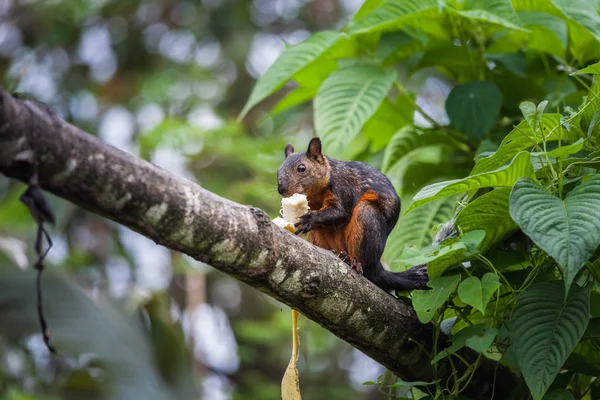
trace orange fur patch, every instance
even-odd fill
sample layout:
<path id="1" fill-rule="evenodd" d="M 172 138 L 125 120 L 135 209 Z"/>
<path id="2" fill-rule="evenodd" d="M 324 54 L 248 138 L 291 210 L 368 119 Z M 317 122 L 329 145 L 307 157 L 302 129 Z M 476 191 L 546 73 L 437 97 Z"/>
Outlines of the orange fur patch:
<path id="1" fill-rule="evenodd" d="M 347 249 L 347 253 L 351 260 L 359 261 L 359 255 L 360 245 L 362 241 L 363 237 L 363 230 L 358 220 L 361 211 L 364 203 L 359 202 L 355 207 L 351 218 L 349 222 L 345 227 L 344 234 L 344 239 Z"/>
<path id="2" fill-rule="evenodd" d="M 337 252 L 347 251 L 345 245 L 343 232 L 339 229 L 333 228 L 322 228 L 324 229 L 312 230 L 309 234 L 309 241 L 315 245 L 321 248 L 328 250 L 333 250 Z"/>
<path id="3" fill-rule="evenodd" d="M 375 191 L 369 190 L 370 191 L 366 191 L 361 197 L 359 201 L 376 201 L 380 198 L 379 197 Z"/>
<path id="4" fill-rule="evenodd" d="M 337 201 L 335 197 L 331 191 L 327 189 L 327 191 L 317 193 L 317 194 L 312 193 L 308 193 L 307 197 L 309 203 L 309 207 L 314 210 L 321 210 L 325 208 L 330 207 L 336 203 Z"/>

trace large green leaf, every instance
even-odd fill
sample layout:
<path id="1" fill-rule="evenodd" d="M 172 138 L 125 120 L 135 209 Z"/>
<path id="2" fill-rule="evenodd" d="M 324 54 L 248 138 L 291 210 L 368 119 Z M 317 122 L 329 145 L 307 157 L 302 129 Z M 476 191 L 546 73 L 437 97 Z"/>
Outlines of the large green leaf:
<path id="1" fill-rule="evenodd" d="M 521 11 L 518 14 L 524 25 L 531 33 L 527 36 L 525 45 L 529 48 L 546 52 L 552 54 L 556 54 L 560 56 L 564 56 L 564 51 L 567 46 L 567 27 L 564 21 L 551 15 L 544 13 L 532 11 Z"/>
<path id="2" fill-rule="evenodd" d="M 529 152 L 522 152 L 517 154 L 511 163 L 494 171 L 479 174 L 456 180 L 442 182 L 427 186 L 417 193 L 413 199 L 413 203 L 408 208 L 407 213 L 416 208 L 433 200 L 459 193 L 487 187 L 512 187 L 517 180 L 522 177 L 534 177 Z"/>
<path id="3" fill-rule="evenodd" d="M 485 252 L 490 248 L 504 240 L 512 233 L 517 230 L 517 226 L 510 216 L 509 209 L 509 199 L 511 188 L 505 187 L 496 189 L 479 197 L 464 207 L 457 217 L 455 223 L 461 232 L 467 232 L 475 230 L 486 230 L 486 236 L 484 240 L 478 248 L 481 252 Z"/>
<path id="4" fill-rule="evenodd" d="M 446 110 L 452 124 L 461 131 L 471 138 L 476 139 L 481 139 L 488 133 L 499 114 L 502 101 L 502 94 L 497 86 L 493 83 L 486 81 L 473 81 L 471 82 L 459 85 L 453 88 L 446 101 Z"/>
<path id="5" fill-rule="evenodd" d="M 415 265 L 427 264 L 448 256 L 457 251 L 466 252 L 464 251 L 474 250 L 482 240 L 485 234 L 484 230 L 475 232 L 470 232 L 456 239 L 456 241 L 448 245 L 437 244 L 428 246 L 420 250 L 418 250 L 411 248 L 407 248 L 400 257 L 400 261 L 410 266 Z M 435 276 L 442 275 L 440 273 Z"/>
<path id="6" fill-rule="evenodd" d="M 427 263 L 428 277 L 433 278 L 440 276 L 449 268 L 470 259 L 478 253 L 481 242 L 485 239 L 486 232 L 482 230 L 467 232 L 458 238 L 454 238 L 448 239 L 448 243 L 441 248 L 447 248 L 450 250 Z"/>
<path id="7" fill-rule="evenodd" d="M 589 318 L 589 291 L 578 286 L 574 285 L 565 301 L 565 288 L 562 281 L 545 281 L 537 284 L 529 288 L 518 297 L 515 309 L 510 320 L 511 337 L 516 349 L 517 360 L 526 382 L 535 400 L 541 399 L 565 362 L 583 335 L 588 324 Z"/>
<path id="8" fill-rule="evenodd" d="M 460 147 L 460 143 L 453 139 L 448 135 L 440 131 L 430 130 L 424 131 L 412 125 L 401 129 L 393 136 L 385 150 L 382 167 L 382 172 L 387 172 L 395 165 L 399 162 L 406 156 L 413 151 L 424 147 L 433 146 L 443 146 Z"/>
<path id="9" fill-rule="evenodd" d="M 523 48 L 533 49 L 564 58 L 567 45 L 567 24 L 563 19 L 543 12 L 531 11 L 518 11 L 517 14 L 523 25 L 529 31 L 513 30 L 509 31 L 497 36 L 495 41 L 487 48 L 487 53 L 504 53 L 513 54 L 519 51 Z"/>
<path id="10" fill-rule="evenodd" d="M 600 74 L 600 62 L 596 62 L 596 63 L 589 65 L 586 67 L 575 72 L 571 73 L 571 75 L 576 75 L 587 74 L 596 75 Z"/>
<path id="11" fill-rule="evenodd" d="M 408 30 L 390 32 L 382 35 L 377 46 L 376 55 L 384 67 L 390 66 L 407 59 L 412 56 L 423 51 L 429 41 L 429 37 L 422 31 L 410 32 Z"/>
<path id="12" fill-rule="evenodd" d="M 312 99 L 317 93 L 318 87 L 303 87 L 301 86 L 291 91 L 281 100 L 277 104 L 272 110 L 271 113 L 273 116 L 306 102 Z"/>
<path id="13" fill-rule="evenodd" d="M 518 16 L 513 8 L 510 0 L 477 0 L 468 2 L 468 9 L 454 11 L 458 14 L 466 18 L 490 24 L 498 25 L 502 27 L 511 29 L 524 30 Z"/>
<path id="14" fill-rule="evenodd" d="M 600 48 L 599 44 L 600 36 L 600 19 L 597 8 L 593 1 L 585 0 L 555 0 L 549 1 L 527 0 L 512 0 L 513 5 L 516 10 L 542 12 L 560 18 L 566 22 L 568 28 L 569 42 L 569 50 L 578 60 L 584 61 L 600 57 Z"/>
<path id="15" fill-rule="evenodd" d="M 399 260 L 403 251 L 406 246 L 410 246 L 420 249 L 431 244 L 433 239 L 432 231 L 433 227 L 448 221 L 453 217 L 457 204 L 457 197 L 449 197 L 435 201 L 423 206 L 407 215 L 401 217 L 396 227 L 388 238 L 384 258 L 391 263 L 392 269 L 399 270 L 398 266 L 402 264 Z"/>
<path id="16" fill-rule="evenodd" d="M 461 163 L 457 162 L 456 158 L 452 159 L 452 153 L 448 156 L 449 160 L 438 161 L 437 159 L 430 162 L 424 162 L 419 159 L 426 152 L 420 153 L 419 151 L 415 151 L 404 160 L 394 172 L 398 171 L 401 175 L 402 179 L 402 185 L 401 192 L 403 196 L 409 196 L 412 198 L 416 192 L 427 185 L 444 180 L 448 180 L 460 178 L 468 175 L 471 168 L 471 164 L 466 162 Z M 430 148 L 425 150 L 433 151 L 442 149 Z M 446 158 L 446 155 L 440 151 L 442 157 Z"/>
<path id="17" fill-rule="evenodd" d="M 438 15 L 438 5 L 436 0 L 405 0 L 401 1 L 395 0 L 385 0 L 363 17 L 349 24 L 348 29 L 353 34 L 361 34 L 370 32 L 398 30 L 408 25 L 412 25 L 417 24 L 424 28 L 427 23 L 431 24 L 431 21 L 426 21 L 427 17 L 432 18 Z"/>
<path id="18" fill-rule="evenodd" d="M 566 17 L 579 24 L 599 41 L 600 39 L 600 16 L 598 13 L 598 5 L 592 1 L 586 0 L 552 0 L 552 2 Z M 576 42 L 580 38 L 574 37 L 572 40 Z"/>
<path id="19" fill-rule="evenodd" d="M 541 120 L 543 128 L 533 132 L 528 122 L 523 121 L 512 131 L 504 138 L 497 151 L 490 156 L 479 160 L 473 169 L 471 175 L 479 174 L 485 172 L 495 170 L 503 165 L 521 151 L 540 143 L 545 139 L 546 142 L 557 141 L 560 137 L 562 140 L 573 141 L 578 140 L 581 136 L 580 132 L 575 129 L 567 130 L 561 123 L 560 118 L 560 114 L 543 114 Z"/>
<path id="20" fill-rule="evenodd" d="M 600 244 L 600 175 L 596 175 L 567 194 L 564 200 L 549 193 L 532 179 L 522 178 L 515 184 L 510 197 L 510 215 L 523 231 L 541 248 L 554 258 L 562 268 L 567 292 L 577 274 Z"/>
<path id="21" fill-rule="evenodd" d="M 428 276 L 432 279 L 436 278 L 442 275 L 448 268 L 470 259 L 479 252 L 478 248 L 485 236 L 485 231 L 480 230 L 468 232 L 459 237 L 448 238 L 442 242 L 445 244 L 434 244 L 419 250 L 412 247 L 406 247 L 397 261 L 409 266 L 427 264 Z"/>
<path id="22" fill-rule="evenodd" d="M 330 75 L 322 84 L 314 100 L 314 115 L 316 133 L 322 138 L 325 147 L 330 150 L 339 151 L 359 133 L 363 126 L 377 110 L 386 97 L 396 76 L 394 72 L 386 71 L 374 65 L 356 64 L 338 70 Z"/>
<path id="23" fill-rule="evenodd" d="M 359 9 L 356 13 L 353 19 L 353 20 L 357 20 L 362 18 L 367 15 L 381 4 L 383 0 L 365 0 L 361 7 Z"/>
<path id="24" fill-rule="evenodd" d="M 250 109 L 264 99 L 279 89 L 297 73 L 324 55 L 329 56 L 332 49 L 335 45 L 348 40 L 345 35 L 335 31 L 323 31 L 312 35 L 304 41 L 294 46 L 287 48 L 257 82 L 253 89 L 251 94 L 241 113 L 239 118 L 243 118 Z"/>
<path id="25" fill-rule="evenodd" d="M 388 98 L 384 99 L 380 106 L 371 118 L 365 124 L 362 131 L 364 135 L 371 143 L 371 151 L 376 152 L 385 147 L 396 132 L 401 128 L 412 123 L 413 119 L 414 105 L 414 101 L 411 97 L 401 94 L 393 101 Z"/>
<path id="26" fill-rule="evenodd" d="M 438 308 L 442 305 L 454 291 L 460 281 L 460 275 L 455 275 L 451 276 L 434 278 L 426 284 L 433 289 L 429 290 L 413 290 L 412 299 L 413 306 L 421 323 L 426 323 L 430 322 Z"/>
<path id="27" fill-rule="evenodd" d="M 472 276 L 462 281 L 458 288 L 458 293 L 459 297 L 462 301 L 478 310 L 485 315 L 485 310 L 495 291 L 501 286 L 497 276 L 493 273 L 489 272 L 484 275 L 481 280 L 474 276 Z"/>
<path id="28" fill-rule="evenodd" d="M 580 137 L 576 142 L 566 145 L 562 145 L 553 150 L 545 152 L 532 152 L 532 157 L 539 156 L 547 156 L 552 159 L 561 158 L 565 158 L 580 151 L 583 147 L 585 143 L 584 139 Z"/>

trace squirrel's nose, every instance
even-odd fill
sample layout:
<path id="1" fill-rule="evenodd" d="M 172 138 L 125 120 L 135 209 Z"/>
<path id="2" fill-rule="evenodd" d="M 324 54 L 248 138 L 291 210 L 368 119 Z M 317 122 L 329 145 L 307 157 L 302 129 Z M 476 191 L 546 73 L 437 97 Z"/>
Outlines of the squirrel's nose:
<path id="1" fill-rule="evenodd" d="M 278 192 L 281 196 L 282 195 L 284 194 L 286 190 L 285 186 L 280 183 L 278 183 Z"/>

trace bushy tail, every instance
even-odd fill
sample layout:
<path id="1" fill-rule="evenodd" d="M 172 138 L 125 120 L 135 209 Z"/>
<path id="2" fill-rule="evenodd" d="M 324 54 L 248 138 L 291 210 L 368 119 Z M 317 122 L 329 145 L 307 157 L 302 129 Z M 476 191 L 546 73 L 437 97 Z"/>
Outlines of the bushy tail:
<path id="1" fill-rule="evenodd" d="M 411 269 L 401 272 L 393 272 L 385 270 L 381 262 L 372 277 L 367 277 L 379 287 L 386 291 L 409 291 L 417 289 L 427 289 L 428 278 L 426 265 L 421 265 L 413 267 Z"/>
<path id="2" fill-rule="evenodd" d="M 378 286 L 387 291 L 406 291 L 430 289 L 426 286 L 429 279 L 427 272 L 427 265 L 425 264 L 414 266 L 407 270 L 402 272 L 393 272 L 385 270 L 381 262 L 378 267 L 369 279 Z M 433 242 L 434 245 L 440 244 L 441 242 L 450 237 L 456 232 L 453 221 L 450 221 L 440 228 Z"/>

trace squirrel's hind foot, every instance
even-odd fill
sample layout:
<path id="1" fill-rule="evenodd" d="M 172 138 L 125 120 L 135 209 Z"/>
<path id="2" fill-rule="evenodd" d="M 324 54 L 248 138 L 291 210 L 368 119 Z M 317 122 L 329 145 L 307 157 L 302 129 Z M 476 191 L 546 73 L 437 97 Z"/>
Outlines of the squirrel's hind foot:
<path id="1" fill-rule="evenodd" d="M 338 253 L 334 251 L 333 251 L 336 256 L 349 266 L 350 266 L 352 270 L 356 271 L 357 273 L 361 275 L 363 274 L 362 265 L 360 262 L 351 259 L 347 253 L 343 251 Z"/>

